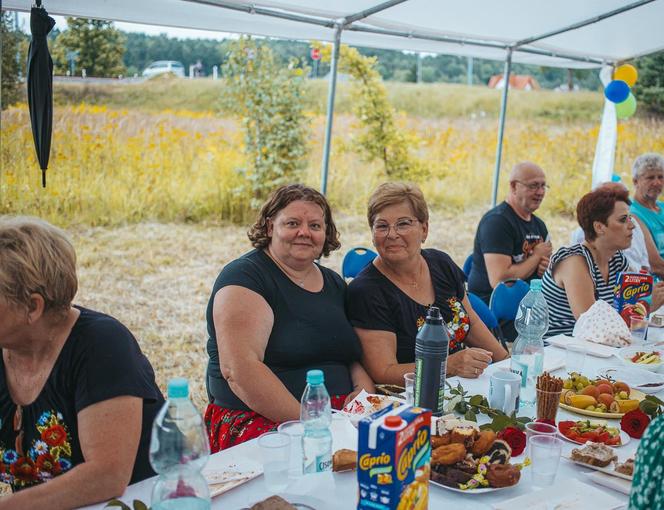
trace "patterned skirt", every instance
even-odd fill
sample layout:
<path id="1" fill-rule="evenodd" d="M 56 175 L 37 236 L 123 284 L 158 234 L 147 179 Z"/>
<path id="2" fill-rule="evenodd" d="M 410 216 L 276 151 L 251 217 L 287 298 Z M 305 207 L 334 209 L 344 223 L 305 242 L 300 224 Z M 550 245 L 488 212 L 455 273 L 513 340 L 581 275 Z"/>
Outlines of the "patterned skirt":
<path id="1" fill-rule="evenodd" d="M 224 408 L 214 404 L 208 404 L 205 414 L 205 420 L 212 454 L 255 438 L 263 434 L 277 429 L 279 422 L 272 421 L 253 411 L 236 410 Z M 331 396 L 331 405 L 333 409 L 341 410 L 347 394 Z"/>

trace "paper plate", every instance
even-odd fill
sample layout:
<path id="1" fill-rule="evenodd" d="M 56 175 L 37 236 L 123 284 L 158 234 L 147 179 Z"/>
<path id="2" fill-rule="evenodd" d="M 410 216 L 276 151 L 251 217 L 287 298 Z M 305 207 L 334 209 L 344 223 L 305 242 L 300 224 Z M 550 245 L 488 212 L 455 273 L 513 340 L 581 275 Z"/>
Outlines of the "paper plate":
<path id="1" fill-rule="evenodd" d="M 613 476 L 627 480 L 631 481 L 634 477 L 615 471 L 613 463 L 608 466 L 604 467 L 597 466 L 589 464 L 576 460 L 572 459 L 570 455 L 565 454 L 561 456 L 570 462 L 591 469 Z"/>
<path id="2" fill-rule="evenodd" d="M 496 491 L 500 491 L 506 489 L 510 489 L 518 486 L 520 482 L 512 486 L 498 488 L 492 487 L 473 489 L 462 490 L 462 489 L 452 487 L 433 481 L 435 480 L 429 479 L 430 484 L 447 490 L 464 494 L 471 494 L 475 495 L 488 493 Z"/>
<path id="3" fill-rule="evenodd" d="M 613 379 L 611 380 L 623 381 L 633 388 L 646 394 L 654 394 L 664 389 L 664 375 L 642 370 L 638 368 L 628 367 L 609 367 L 598 370 L 598 377 Z"/>
<path id="4" fill-rule="evenodd" d="M 620 431 L 620 435 L 621 443 L 620 445 L 606 445 L 612 448 L 617 448 L 625 445 L 629 443 L 631 439 L 629 435 L 625 431 Z M 566 436 L 559 430 L 558 431 L 559 436 L 567 441 L 575 444 L 584 445 L 589 441 L 587 440 L 583 442 L 576 441 Z"/>
<path id="5" fill-rule="evenodd" d="M 588 411 L 584 409 L 576 408 L 567 404 L 559 403 L 560 408 L 564 409 L 573 413 L 588 416 L 599 418 L 610 419 L 618 419 L 623 417 L 625 413 L 619 413 L 605 412 L 605 413 L 593 411 Z M 631 389 L 630 395 L 630 399 L 633 399 L 641 401 L 645 398 L 646 394 L 636 389 Z"/>

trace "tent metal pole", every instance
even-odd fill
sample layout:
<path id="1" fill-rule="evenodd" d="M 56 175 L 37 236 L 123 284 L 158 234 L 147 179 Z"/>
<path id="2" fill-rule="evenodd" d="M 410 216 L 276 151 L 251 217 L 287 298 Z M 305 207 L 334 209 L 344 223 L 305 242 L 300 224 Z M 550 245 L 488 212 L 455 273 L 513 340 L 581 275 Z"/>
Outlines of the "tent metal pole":
<path id="1" fill-rule="evenodd" d="M 321 175 L 321 184 L 320 191 L 324 196 L 327 192 L 327 185 L 331 143 L 332 129 L 334 106 L 338 68 L 338 62 L 340 54 L 340 45 L 341 33 L 344 27 L 343 23 L 339 23 L 336 27 L 331 61 L 330 78 L 328 92 L 327 110 L 322 164 Z"/>
<path id="2" fill-rule="evenodd" d="M 403 3 L 408 0 L 389 0 L 370 8 L 363 11 L 358 12 L 354 14 L 345 17 L 346 24 L 350 24 L 354 22 L 365 18 L 369 16 L 397 5 Z"/>
<path id="3" fill-rule="evenodd" d="M 497 203 L 497 197 L 502 154 L 504 130 L 506 110 L 512 61 L 512 48 L 509 48 L 507 54 L 504 70 L 503 81 L 504 86 L 502 96 L 500 114 L 495 166 L 493 179 L 492 200 L 492 207 L 495 207 Z"/>

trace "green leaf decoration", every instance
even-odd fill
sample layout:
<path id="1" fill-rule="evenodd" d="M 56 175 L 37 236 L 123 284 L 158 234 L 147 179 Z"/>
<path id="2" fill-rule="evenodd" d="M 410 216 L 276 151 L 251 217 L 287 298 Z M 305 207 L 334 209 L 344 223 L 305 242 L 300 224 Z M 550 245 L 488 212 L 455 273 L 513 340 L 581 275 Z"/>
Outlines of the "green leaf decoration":
<path id="1" fill-rule="evenodd" d="M 469 399 L 469 403 L 474 406 L 478 406 L 483 405 L 484 396 L 480 395 L 474 395 Z"/>
<path id="2" fill-rule="evenodd" d="M 466 413 L 465 414 L 465 419 L 467 420 L 476 422 L 477 421 L 477 417 L 475 413 L 472 409 L 468 409 Z"/>

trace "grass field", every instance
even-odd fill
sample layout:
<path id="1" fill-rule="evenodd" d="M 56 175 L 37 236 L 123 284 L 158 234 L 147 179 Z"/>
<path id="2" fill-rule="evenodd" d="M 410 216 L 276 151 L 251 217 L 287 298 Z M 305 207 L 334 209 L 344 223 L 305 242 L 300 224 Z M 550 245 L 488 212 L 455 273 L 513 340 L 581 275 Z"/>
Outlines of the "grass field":
<path id="1" fill-rule="evenodd" d="M 205 330 L 204 314 L 212 283 L 223 265 L 250 249 L 245 229 L 253 217 L 240 193 L 246 165 L 238 122 L 224 114 L 218 101 L 224 84 L 210 80 L 156 80 L 136 86 L 57 86 L 53 142 L 46 189 L 42 188 L 25 104 L 3 111 L 0 138 L 0 214 L 32 214 L 64 227 L 72 234 L 79 256 L 80 291 L 76 302 L 114 315 L 130 327 L 153 364 L 162 389 L 168 377 L 183 374 L 192 380 L 196 405 L 204 406 Z M 460 265 L 470 251 L 477 222 L 489 205 L 496 139 L 499 93 L 478 87 L 388 84 L 388 93 L 399 111 L 400 128 L 414 133 L 419 141 L 412 149 L 432 170 L 431 179 L 421 183 L 432 211 L 431 232 L 427 245 L 448 251 Z M 566 242 L 574 225 L 571 214 L 579 197 L 588 190 L 601 108 L 601 95 L 589 93 L 566 95 L 546 92 L 511 94 L 505 141 L 503 169 L 527 158 L 541 164 L 552 187 L 541 210 L 557 247 Z M 385 177 L 379 164 L 363 162 L 353 143 L 359 127 L 350 112 L 349 83 L 341 83 L 335 124 L 328 196 L 336 215 L 344 246 L 324 264 L 339 271 L 342 254 L 350 247 L 370 243 L 364 212 L 367 196 Z M 616 171 L 627 181 L 632 158 L 645 151 L 664 152 L 664 122 L 634 118 L 619 125 Z M 321 81 L 309 83 L 308 114 L 311 119 L 310 153 L 304 181 L 318 188 L 323 135 L 325 84 Z M 502 175 L 500 197 L 508 187 Z"/>

